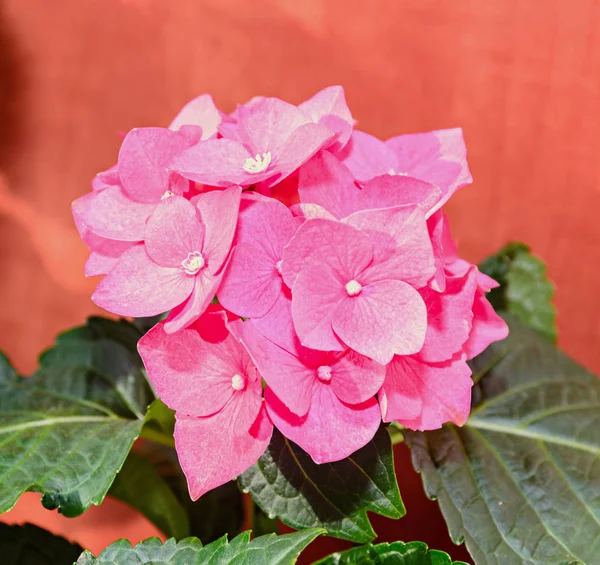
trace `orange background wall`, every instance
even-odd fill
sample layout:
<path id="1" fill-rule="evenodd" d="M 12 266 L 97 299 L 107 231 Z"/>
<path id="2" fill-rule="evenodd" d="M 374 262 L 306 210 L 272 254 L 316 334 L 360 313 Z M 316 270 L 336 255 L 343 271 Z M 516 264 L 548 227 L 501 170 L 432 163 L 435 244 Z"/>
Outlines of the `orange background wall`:
<path id="1" fill-rule="evenodd" d="M 600 8 L 599 0 L 455 0 L 51 0 L 4 0 L 0 8 L 0 346 L 22 371 L 33 369 L 37 352 L 51 343 L 55 334 L 97 311 L 89 297 L 96 281 L 84 279 L 82 271 L 86 253 L 72 225 L 69 202 L 86 191 L 94 173 L 114 163 L 120 140 L 115 133 L 137 126 L 166 125 L 185 101 L 203 92 L 211 92 L 219 106 L 230 112 L 236 103 L 257 94 L 274 95 L 297 103 L 328 84 L 342 84 L 360 128 L 381 136 L 461 125 L 464 129 L 475 184 L 455 196 L 447 208 L 464 256 L 475 262 L 512 238 L 527 241 L 546 262 L 556 286 L 561 345 L 592 370 L 600 371 L 600 293 L 598 289 L 600 224 Z M 66 521 L 40 508 L 33 494 L 4 519 L 42 521 L 95 550 L 123 534 L 135 541 L 152 531 L 146 523 L 119 505 L 119 520 L 96 508 L 77 521 Z M 420 536 L 444 546 L 447 542 L 429 505 L 423 507 L 418 482 L 402 477 L 408 473 L 406 453 L 400 450 L 398 463 L 404 494 L 416 523 L 384 525 L 386 539 L 418 537 L 418 526 L 430 532 Z"/>

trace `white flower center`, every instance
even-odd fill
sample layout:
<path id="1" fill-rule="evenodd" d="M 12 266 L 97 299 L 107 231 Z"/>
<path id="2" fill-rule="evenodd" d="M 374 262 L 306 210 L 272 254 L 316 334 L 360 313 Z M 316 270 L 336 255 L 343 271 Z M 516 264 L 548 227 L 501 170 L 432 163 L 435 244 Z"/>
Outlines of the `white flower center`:
<path id="1" fill-rule="evenodd" d="M 317 377 L 323 382 L 328 382 L 331 380 L 332 376 L 331 374 L 332 370 L 330 366 L 320 366 L 317 370 Z"/>
<path id="2" fill-rule="evenodd" d="M 186 274 L 193 275 L 197 274 L 205 265 L 205 261 L 200 251 L 189 252 L 187 258 L 182 261 L 181 264 Z"/>
<path id="3" fill-rule="evenodd" d="M 161 196 L 161 200 L 164 200 L 175 195 L 174 191 L 168 190 Z"/>
<path id="4" fill-rule="evenodd" d="M 244 389 L 246 385 L 246 379 L 242 376 L 238 374 L 234 374 L 232 378 L 231 383 L 232 388 L 237 391 L 239 391 L 244 390 Z"/>
<path id="5" fill-rule="evenodd" d="M 267 152 L 262 154 L 263 155 L 258 154 L 253 158 L 251 157 L 247 158 L 242 168 L 247 172 L 253 174 L 260 173 L 266 170 L 271 162 L 271 152 Z"/>
<path id="6" fill-rule="evenodd" d="M 359 295 L 362 289 L 362 285 L 359 282 L 355 280 L 351 280 L 346 284 L 345 288 L 347 292 L 348 296 L 354 296 Z"/>

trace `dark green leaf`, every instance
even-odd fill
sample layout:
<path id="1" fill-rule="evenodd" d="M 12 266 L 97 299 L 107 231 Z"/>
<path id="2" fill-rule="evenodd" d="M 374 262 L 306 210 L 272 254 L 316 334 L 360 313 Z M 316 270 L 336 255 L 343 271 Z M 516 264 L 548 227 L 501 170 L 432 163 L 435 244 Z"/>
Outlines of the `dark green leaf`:
<path id="1" fill-rule="evenodd" d="M 314 564 L 315 565 L 467 565 L 463 562 L 453 562 L 448 554 L 437 550 L 431 550 L 422 542 L 403 543 L 404 542 L 383 543 L 375 545 L 370 544 L 354 548 L 340 553 L 336 553 Z"/>
<path id="2" fill-rule="evenodd" d="M 276 430 L 266 452 L 255 465 L 238 478 L 240 488 L 250 493 L 255 501 L 269 516 L 276 517 L 293 528 L 323 527 L 332 536 L 361 543 L 371 541 L 375 536 L 367 515 L 367 510 L 393 518 L 398 518 L 405 514 L 394 471 L 392 445 L 387 431 L 383 425 L 369 444 L 346 459 L 335 463 L 318 465 L 303 451 Z"/>
<path id="3" fill-rule="evenodd" d="M 564 355 L 551 343 L 513 318 L 509 318 L 510 336 L 503 342 L 493 345 L 472 364 L 483 373 L 474 390 L 474 408 L 467 424 L 461 428 L 449 425 L 439 430 L 423 433 L 405 431 L 406 440 L 411 449 L 414 467 L 421 472 L 428 497 L 438 500 L 454 541 L 459 544 L 464 540 L 477 565 L 546 565 L 564 562 L 600 563 L 600 381 Z"/>
<path id="4" fill-rule="evenodd" d="M 280 536 L 272 535 L 262 536 L 250 541 L 250 532 L 245 532 L 228 543 L 225 537 L 203 547 L 200 541 L 194 538 L 189 538 L 178 543 L 171 539 L 163 545 L 156 537 L 145 541 L 132 548 L 130 543 L 125 540 L 117 541 L 106 549 L 96 558 L 87 551 L 77 560 L 77 565 L 235 565 L 290 565 L 296 562 L 298 556 L 316 537 L 324 533 L 322 529 L 311 529 Z"/>
<path id="5" fill-rule="evenodd" d="M 40 357 L 40 369 L 30 378 L 19 377 L 4 358 L 0 363 L 0 512 L 10 510 L 22 493 L 29 490 L 43 493 L 42 504 L 49 509 L 57 508 L 67 516 L 76 516 L 93 504 L 100 504 L 142 427 L 147 403 L 154 398 L 146 380 L 136 349 L 137 340 L 141 334 L 131 324 L 95 318 L 85 326 L 69 331 L 58 338 L 55 346 Z"/>
<path id="6" fill-rule="evenodd" d="M 480 266 L 481 271 L 489 275 L 502 285 L 498 288 L 494 289 L 489 293 L 488 298 L 496 310 L 511 312 L 527 325 L 554 341 L 556 340 L 556 313 L 552 301 L 554 293 L 554 287 L 547 277 L 545 263 L 531 254 L 529 248 L 521 243 L 511 243 L 496 254 L 484 260 Z"/>
<path id="7" fill-rule="evenodd" d="M 141 512 L 165 534 L 176 539 L 182 539 L 190 535 L 188 518 L 184 508 L 168 485 L 149 461 L 132 451 L 121 470 L 117 475 L 108 494 L 125 502 L 136 508 Z"/>
<path id="8" fill-rule="evenodd" d="M 2 565 L 72 565 L 83 550 L 76 544 L 71 543 L 61 537 L 56 536 L 47 531 L 30 524 L 19 526 L 11 526 L 0 523 L 0 561 Z"/>

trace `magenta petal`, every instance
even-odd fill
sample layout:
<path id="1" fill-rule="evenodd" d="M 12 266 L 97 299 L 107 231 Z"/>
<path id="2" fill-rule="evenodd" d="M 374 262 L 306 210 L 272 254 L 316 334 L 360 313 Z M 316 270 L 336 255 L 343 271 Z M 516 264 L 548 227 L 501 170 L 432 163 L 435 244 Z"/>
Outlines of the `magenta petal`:
<path id="1" fill-rule="evenodd" d="M 86 226 L 97 235 L 110 239 L 135 242 L 143 240 L 146 221 L 155 208 L 155 204 L 137 202 L 129 198 L 119 186 L 112 186 L 100 191 L 92 192 L 87 211 L 83 219 Z"/>
<path id="2" fill-rule="evenodd" d="M 266 382 L 291 412 L 300 416 L 305 415 L 311 405 L 312 391 L 316 378 L 315 370 L 308 367 L 295 355 L 268 340 L 253 326 L 252 322 L 235 321 L 231 324 L 232 330 L 245 346 Z"/>
<path id="3" fill-rule="evenodd" d="M 492 343 L 503 339 L 507 337 L 509 331 L 506 322 L 498 315 L 481 290 L 477 290 L 473 304 L 473 314 L 472 329 L 468 339 L 464 346 L 464 350 L 467 356 L 467 359 L 471 359 L 482 352 Z"/>
<path id="4" fill-rule="evenodd" d="M 125 316 L 144 317 L 152 316 L 166 312 L 185 301 L 192 292 L 194 285 L 194 277 L 187 275 L 179 268 L 162 267 L 153 262 L 147 254 L 143 244 L 138 244 L 124 253 L 108 274 L 99 284 L 92 297 L 93 301 L 99 306 L 111 312 Z"/>
<path id="5" fill-rule="evenodd" d="M 340 401 L 329 385 L 318 382 L 315 385 L 310 409 L 305 416 L 299 417 L 289 412 L 272 391 L 268 387 L 264 393 L 268 411 L 275 426 L 289 439 L 306 451 L 316 463 L 320 464 L 342 460 L 367 444 L 373 438 L 379 427 L 381 419 L 380 410 L 374 398 L 358 405 L 350 406 Z"/>
<path id="6" fill-rule="evenodd" d="M 254 464 L 265 451 L 271 439 L 273 426 L 264 408 L 260 409 L 252 425 L 248 428 L 247 417 L 252 411 L 231 401 L 221 412 L 205 418 L 177 417 L 174 436 L 179 461 L 188 483 L 188 487 L 192 500 L 196 500 L 208 491 L 236 478 Z"/>
<path id="7" fill-rule="evenodd" d="M 379 280 L 396 279 L 403 280 L 418 288 L 424 286 L 435 272 L 434 256 L 423 209 L 415 205 L 406 205 L 374 210 L 365 210 L 351 215 L 342 221 L 367 233 L 370 237 L 374 247 L 374 261 L 364 274 L 371 283 Z"/>
<path id="8" fill-rule="evenodd" d="M 384 366 L 354 351 L 350 350 L 331 366 L 332 370 L 331 386 L 339 399 L 348 404 L 358 404 L 366 401 L 376 394 L 384 382 L 386 370 Z"/>
<path id="9" fill-rule="evenodd" d="M 221 114 L 214 103 L 212 97 L 208 94 L 203 94 L 186 104 L 180 111 L 169 126 L 170 130 L 178 130 L 183 126 L 194 125 L 202 127 L 202 139 L 207 139 L 217 134 L 217 129 L 222 119 Z"/>
<path id="10" fill-rule="evenodd" d="M 202 221 L 206 229 L 203 250 L 211 273 L 218 274 L 222 268 L 229 256 L 238 218 L 241 194 L 241 187 L 232 187 L 228 189 L 208 192 L 199 195 L 196 201 L 196 206 L 200 213 Z"/>
<path id="11" fill-rule="evenodd" d="M 297 223 L 286 206 L 273 199 L 243 199 L 235 239 L 235 247 L 219 290 L 219 302 L 227 309 L 243 317 L 258 318 L 264 316 L 273 306 L 282 290 L 283 282 L 277 268 L 277 264 L 282 258 L 284 247 L 295 233 Z"/>
<path id="12" fill-rule="evenodd" d="M 467 420 L 470 410 L 472 380 L 470 370 L 464 358 L 437 365 L 424 363 L 415 357 L 395 357 L 388 367 L 387 375 L 380 396 L 384 421 L 397 421 L 409 429 L 426 430 L 437 429 L 447 422 L 453 422 L 458 425 L 463 425 Z M 421 407 L 420 414 L 415 414 L 420 400 Z"/>
<path id="13" fill-rule="evenodd" d="M 159 265 L 167 267 L 177 267 L 182 268 L 182 262 L 187 259 L 189 253 L 199 252 L 203 251 L 204 235 L 204 227 L 193 204 L 179 196 L 172 196 L 159 203 L 147 223 L 144 238 L 148 255 Z"/>
<path id="14" fill-rule="evenodd" d="M 123 187 L 130 196 L 140 202 L 158 202 L 163 194 L 169 190 L 171 173 L 168 168 L 173 158 L 189 146 L 189 141 L 187 137 L 179 133 L 163 128 L 138 128 L 129 132 L 123 141 L 119 154 L 118 163 L 119 173 Z"/>
<path id="15" fill-rule="evenodd" d="M 427 307 L 428 325 L 424 344 L 419 354 L 420 358 L 428 362 L 442 362 L 450 359 L 462 351 L 462 346 L 467 340 L 471 332 L 473 316 L 472 311 L 473 302 L 477 285 L 477 268 L 473 266 L 466 274 L 460 277 L 447 277 L 445 291 L 440 293 L 428 288 L 423 288 L 420 292 Z"/>
<path id="16" fill-rule="evenodd" d="M 359 295 L 342 300 L 332 317 L 333 328 L 338 337 L 352 349 L 382 364 L 388 364 L 395 354 L 406 355 L 418 352 L 423 344 L 427 326 L 427 312 L 423 300 L 417 291 L 405 282 L 394 280 L 384 280 L 363 287 Z"/>
<path id="17" fill-rule="evenodd" d="M 368 134 L 355 129 L 348 143 L 338 155 L 343 164 L 349 169 L 356 179 L 363 183 L 377 176 L 405 172 L 396 170 L 397 164 L 397 159 L 396 155 L 392 149 L 386 146 L 384 142 Z"/>

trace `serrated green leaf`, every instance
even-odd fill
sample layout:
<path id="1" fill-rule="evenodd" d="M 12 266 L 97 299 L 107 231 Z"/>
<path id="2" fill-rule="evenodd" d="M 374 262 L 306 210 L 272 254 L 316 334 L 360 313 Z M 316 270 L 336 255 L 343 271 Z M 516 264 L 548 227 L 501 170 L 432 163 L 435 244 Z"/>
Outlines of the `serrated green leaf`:
<path id="1" fill-rule="evenodd" d="M 182 539 L 190 535 L 188 517 L 183 507 L 171 489 L 152 464 L 143 457 L 131 451 L 121 471 L 117 475 L 108 494 L 136 508 L 141 512 L 165 534 L 176 539 Z"/>
<path id="2" fill-rule="evenodd" d="M 474 410 L 463 428 L 448 425 L 439 430 L 423 433 L 405 431 L 406 441 L 412 451 L 413 465 L 421 472 L 428 497 L 438 500 L 454 541 L 459 544 L 464 540 L 477 565 L 550 565 L 565 562 L 600 563 L 600 381 L 563 354 L 551 343 L 513 318 L 508 318 L 511 332 L 506 341 L 494 344 L 473 362 L 475 370 L 482 369 L 483 375 L 474 389 Z"/>
<path id="3" fill-rule="evenodd" d="M 453 562 L 447 553 L 435 550 L 429 550 L 426 544 L 419 542 L 405 543 L 398 541 L 393 543 L 369 544 L 334 554 L 313 564 L 316 565 L 467 565 L 463 562 Z"/>
<path id="4" fill-rule="evenodd" d="M 251 494 L 254 500 L 269 516 L 278 517 L 281 521 L 294 528 L 323 527 L 332 536 L 361 543 L 371 541 L 375 536 L 367 515 L 367 510 L 392 518 L 398 518 L 404 515 L 405 511 L 400 495 L 394 471 L 392 446 L 387 430 L 382 426 L 371 442 L 347 459 L 334 463 L 317 465 L 306 453 L 275 430 L 270 444 L 265 453 L 256 464 L 238 478 L 239 488 Z"/>
<path id="5" fill-rule="evenodd" d="M 259 537 L 250 541 L 250 532 L 244 532 L 228 543 L 225 537 L 203 547 L 200 541 L 195 538 L 189 538 L 178 543 L 171 539 L 163 544 L 156 538 L 149 539 L 133 547 L 126 539 L 116 542 L 106 549 L 96 558 L 89 552 L 83 553 L 75 565 L 243 565 L 292 565 L 304 549 L 318 536 L 325 532 L 321 529 L 310 529 L 279 536 L 273 534 Z"/>
<path id="6" fill-rule="evenodd" d="M 501 286 L 493 290 L 488 294 L 488 298 L 497 311 L 506 311 L 515 315 L 524 323 L 554 341 L 556 340 L 556 312 L 552 301 L 554 294 L 554 287 L 547 277 L 545 264 L 538 258 L 531 254 L 529 247 L 521 243 L 511 243 L 494 255 L 483 261 L 480 266 L 480 270 L 495 279 Z"/>
<path id="7" fill-rule="evenodd" d="M 5 565 L 72 565 L 82 551 L 81 547 L 34 525 L 28 524 L 21 526 L 16 525 L 12 526 L 0 523 L 0 564 Z"/>
<path id="8" fill-rule="evenodd" d="M 137 340 L 141 334 L 131 324 L 94 318 L 86 325 L 59 336 L 55 346 L 40 357 L 40 369 L 30 378 L 17 376 L 4 357 L 0 363 L 0 512 L 8 511 L 25 491 L 43 492 L 42 504 L 48 509 L 56 508 L 67 517 L 77 516 L 90 506 L 101 502 L 141 430 L 147 402 L 154 397 L 146 381 L 136 349 Z"/>

